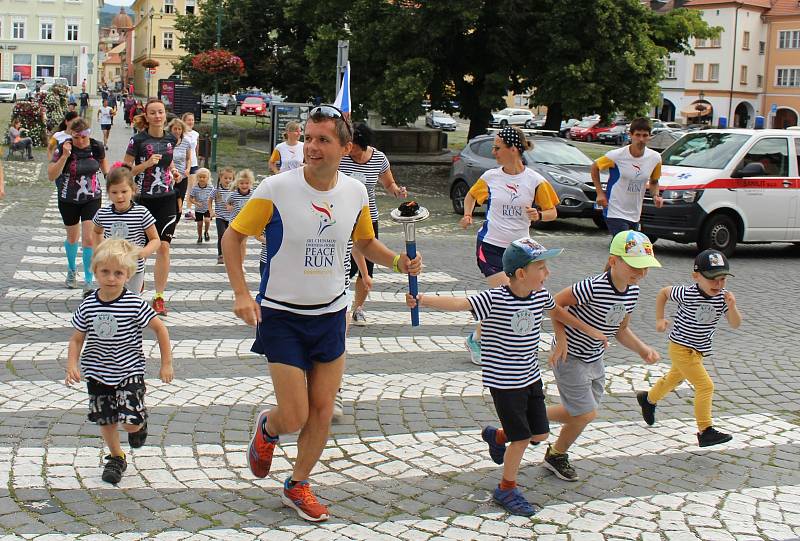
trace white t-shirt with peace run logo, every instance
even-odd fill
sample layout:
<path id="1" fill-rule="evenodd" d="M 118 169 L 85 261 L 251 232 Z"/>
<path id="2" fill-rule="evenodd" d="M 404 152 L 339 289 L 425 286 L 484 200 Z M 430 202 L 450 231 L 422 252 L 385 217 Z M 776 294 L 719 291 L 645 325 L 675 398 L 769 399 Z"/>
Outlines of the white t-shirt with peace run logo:
<path id="1" fill-rule="evenodd" d="M 624 147 L 612 150 L 595 161 L 600 170 L 609 170 L 609 176 L 606 191 L 608 205 L 603 214 L 608 218 L 618 218 L 633 222 L 639 222 L 645 193 L 647 189 L 647 184 L 652 180 L 658 180 L 661 175 L 661 156 L 658 152 L 645 147 L 643 155 L 639 158 L 632 156 L 629 145 Z"/>
<path id="2" fill-rule="evenodd" d="M 100 106 L 99 111 L 100 125 L 108 125 L 112 124 L 112 113 L 113 109 L 109 106 Z"/>
<path id="3" fill-rule="evenodd" d="M 629 285 L 625 291 L 618 291 L 613 284 L 609 271 L 599 275 L 587 278 L 573 285 L 572 292 L 577 301 L 577 305 L 569 306 L 568 310 L 572 315 L 603 333 L 609 339 L 616 335 L 626 315 L 632 313 L 637 303 L 640 289 L 638 285 Z M 568 354 L 587 362 L 602 360 L 605 350 L 603 342 L 595 339 L 572 327 L 566 326 Z"/>
<path id="4" fill-rule="evenodd" d="M 304 144 L 298 141 L 294 146 L 290 145 L 286 142 L 281 142 L 275 147 L 269 161 L 280 163 L 279 172 L 295 169 L 302 166 L 304 159 L 303 150 Z"/>

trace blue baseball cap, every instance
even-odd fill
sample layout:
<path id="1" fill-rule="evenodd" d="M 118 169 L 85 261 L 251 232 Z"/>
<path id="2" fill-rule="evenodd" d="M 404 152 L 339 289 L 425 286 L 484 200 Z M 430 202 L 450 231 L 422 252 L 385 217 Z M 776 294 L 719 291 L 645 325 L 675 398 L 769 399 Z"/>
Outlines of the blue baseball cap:
<path id="1" fill-rule="evenodd" d="M 505 249 L 502 259 L 504 273 L 512 277 L 517 269 L 523 268 L 532 262 L 553 258 L 559 255 L 564 251 L 560 248 L 554 249 L 547 249 L 538 242 L 528 236 L 514 241 Z"/>

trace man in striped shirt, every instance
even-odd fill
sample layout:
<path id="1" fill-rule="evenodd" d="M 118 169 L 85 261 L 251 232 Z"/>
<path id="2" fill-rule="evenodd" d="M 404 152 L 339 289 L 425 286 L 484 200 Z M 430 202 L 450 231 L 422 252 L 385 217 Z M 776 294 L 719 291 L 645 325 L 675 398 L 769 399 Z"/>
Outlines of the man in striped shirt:
<path id="1" fill-rule="evenodd" d="M 643 391 L 636 394 L 645 422 L 649 425 L 654 425 L 656 403 L 687 379 L 695 389 L 695 415 L 698 428 L 698 444 L 702 447 L 720 444 L 731 440 L 733 436 L 717 431 L 712 425 L 712 400 L 714 385 L 703 364 L 703 357 L 711 354 L 713 336 L 721 316 L 725 314 L 731 327 L 735 329 L 740 326 L 742 317 L 737 308 L 734 295 L 725 288 L 726 279 L 730 274 L 728 261 L 722 253 L 715 250 L 705 250 L 695 258 L 693 277 L 695 285 L 666 287 L 659 292 L 656 303 L 656 328 L 660 333 L 666 330 L 668 323 L 664 316 L 664 308 L 668 299 L 678 303 L 678 309 L 669 338 L 668 350 L 672 365 L 670 371 L 657 382 L 649 392 Z"/>
<path id="2" fill-rule="evenodd" d="M 615 337 L 620 344 L 637 353 L 648 365 L 657 362 L 660 357 L 656 351 L 642 342 L 629 327 L 630 315 L 637 304 L 639 293 L 638 282 L 646 276 L 648 268 L 661 266 L 654 256 L 651 242 L 644 234 L 634 231 L 623 231 L 615 234 L 610 247 L 609 270 L 597 276 L 589 277 L 557 293 L 555 300 L 558 305 L 564 307 L 579 320 L 597 329 L 608 339 Z M 560 478 L 569 481 L 578 481 L 578 476 L 569 462 L 567 452 L 588 424 L 595 419 L 604 389 L 605 377 L 603 359 L 606 345 L 578 328 L 554 319 L 553 324 L 557 341 L 551 361 L 562 404 L 549 407 L 547 413 L 549 419 L 563 424 L 558 439 L 546 451 L 544 465 Z"/>
<path id="3" fill-rule="evenodd" d="M 538 511 L 525 498 L 517 487 L 516 480 L 522 458 L 529 442 L 535 445 L 547 439 L 549 430 L 538 358 L 540 330 L 545 310 L 554 320 L 558 320 L 580 329 L 603 345 L 607 340 L 599 330 L 569 314 L 567 310 L 557 305 L 543 284 L 549 275 L 545 260 L 558 256 L 562 249 L 548 249 L 528 237 L 511 242 L 502 255 L 502 268 L 510 283 L 465 298 L 429 296 L 418 295 L 416 299 L 407 294 L 407 303 L 412 308 L 416 305 L 454 311 L 471 311 L 482 324 L 482 377 L 484 386 L 489 388 L 502 428 L 487 425 L 482 432 L 482 437 L 489 447 L 489 455 L 495 463 L 504 465 L 502 481 L 494 491 L 494 500 L 512 514 L 530 516 Z"/>

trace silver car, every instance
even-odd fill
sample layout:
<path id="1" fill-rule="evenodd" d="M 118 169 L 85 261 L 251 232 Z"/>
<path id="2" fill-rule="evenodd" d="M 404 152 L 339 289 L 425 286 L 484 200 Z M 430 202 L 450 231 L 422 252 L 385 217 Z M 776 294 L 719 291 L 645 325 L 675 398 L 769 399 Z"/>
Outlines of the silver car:
<path id="1" fill-rule="evenodd" d="M 524 154 L 528 167 L 539 173 L 550 182 L 559 197 L 560 202 L 557 207 L 558 217 L 580 217 L 593 219 L 598 227 L 606 228 L 600 209 L 595 206 L 596 193 L 590 175 L 592 160 L 571 144 L 559 138 L 542 136 L 528 138 L 535 146 Z M 481 135 L 470 140 L 461 152 L 454 159 L 450 174 L 450 196 L 455 214 L 463 214 L 463 200 L 470 188 L 485 171 L 498 166 L 492 154 L 494 135 Z M 607 181 L 607 173 L 603 172 L 600 177 L 604 189 Z"/>

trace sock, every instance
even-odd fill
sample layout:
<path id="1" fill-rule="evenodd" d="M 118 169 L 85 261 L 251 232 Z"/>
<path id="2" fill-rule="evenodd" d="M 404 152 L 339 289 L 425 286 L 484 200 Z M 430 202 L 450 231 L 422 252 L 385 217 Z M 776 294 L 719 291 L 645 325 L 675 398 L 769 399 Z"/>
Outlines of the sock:
<path id="1" fill-rule="evenodd" d="M 554 456 L 565 454 L 556 450 L 554 444 L 550 444 L 549 447 L 550 455 L 556 455 Z"/>
<path id="2" fill-rule="evenodd" d="M 163 298 L 164 296 L 164 292 L 162 291 L 160 292 L 156 292 L 154 296 L 154 299 Z"/>
<path id="3" fill-rule="evenodd" d="M 508 481 L 504 477 L 499 485 L 500 490 L 505 491 L 515 488 L 518 484 L 514 481 Z"/>
<path id="4" fill-rule="evenodd" d="M 93 280 L 93 275 L 91 269 L 91 263 L 93 252 L 93 248 L 84 246 L 82 249 L 82 253 L 83 267 L 85 280 L 87 284 L 91 284 Z"/>
<path id="5" fill-rule="evenodd" d="M 508 441 L 503 429 L 497 429 L 495 439 L 496 443 L 500 445 L 504 445 Z"/>
<path id="6" fill-rule="evenodd" d="M 267 421 L 266 416 L 265 418 L 262 422 L 261 428 L 264 434 L 266 434 L 267 438 L 274 440 L 278 439 L 278 435 L 273 435 L 268 432 L 267 425 Z"/>
<path id="7" fill-rule="evenodd" d="M 65 240 L 64 242 L 64 246 L 68 262 L 68 268 L 72 271 L 76 271 L 76 260 L 79 244 L 77 243 L 70 243 Z"/>

